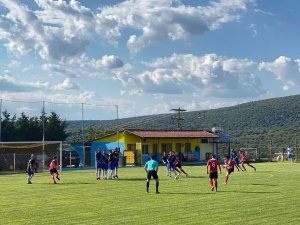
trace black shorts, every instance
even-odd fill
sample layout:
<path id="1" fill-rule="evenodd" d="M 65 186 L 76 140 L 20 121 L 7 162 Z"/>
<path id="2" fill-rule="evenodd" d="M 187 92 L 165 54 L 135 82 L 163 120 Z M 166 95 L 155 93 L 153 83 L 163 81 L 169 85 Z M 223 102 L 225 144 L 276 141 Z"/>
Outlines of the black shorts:
<path id="1" fill-rule="evenodd" d="M 228 169 L 228 174 L 232 174 L 230 173 L 234 172 L 234 169 Z"/>
<path id="2" fill-rule="evenodd" d="M 181 163 L 179 163 L 175 165 L 176 168 L 180 168 L 181 169 L 182 168 Z"/>
<path id="3" fill-rule="evenodd" d="M 249 160 L 244 160 L 246 161 L 242 161 L 242 163 L 249 164 L 250 163 Z"/>
<path id="4" fill-rule="evenodd" d="M 154 179 L 158 179 L 158 176 L 156 171 L 154 170 L 150 170 L 152 171 L 147 171 L 147 179 L 151 179 L 152 176 L 153 178 Z"/>
<path id="5" fill-rule="evenodd" d="M 212 179 L 217 179 L 218 177 L 218 172 L 212 172 L 209 174 L 209 178 Z"/>
<path id="6" fill-rule="evenodd" d="M 50 169 L 50 174 L 57 173 L 57 169 Z"/>

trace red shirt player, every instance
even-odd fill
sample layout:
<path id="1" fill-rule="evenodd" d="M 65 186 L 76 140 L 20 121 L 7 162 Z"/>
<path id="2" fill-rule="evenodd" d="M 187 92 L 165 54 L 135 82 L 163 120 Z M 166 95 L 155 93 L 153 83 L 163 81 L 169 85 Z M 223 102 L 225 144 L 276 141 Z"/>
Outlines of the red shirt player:
<path id="1" fill-rule="evenodd" d="M 256 168 L 252 165 L 251 165 L 247 156 L 241 149 L 239 152 L 239 153 L 241 160 L 242 163 L 241 163 L 244 170 L 245 172 L 246 170 L 246 169 L 244 165 L 245 164 L 246 164 L 254 169 L 255 172 L 256 170 Z"/>
<path id="2" fill-rule="evenodd" d="M 233 171 L 234 173 L 234 167 L 235 165 L 232 159 L 231 159 L 227 156 L 225 160 L 224 159 L 225 165 L 223 166 L 227 169 L 227 173 L 225 179 L 225 184 L 227 184 L 229 176 Z"/>
<path id="3" fill-rule="evenodd" d="M 221 175 L 221 167 L 219 162 L 216 158 L 215 154 L 213 154 L 211 159 L 207 161 L 207 174 L 209 174 L 209 180 L 212 192 L 213 190 L 214 192 L 214 188 L 217 192 L 218 184 L 217 180 L 218 178 L 218 167 Z"/>
<path id="4" fill-rule="evenodd" d="M 59 174 L 56 167 L 57 165 L 57 157 L 55 156 L 54 155 L 53 159 L 50 164 L 49 168 L 52 179 L 54 184 L 56 184 L 55 178 L 54 176 L 56 173 L 56 179 L 59 180 L 60 180 L 59 176 L 58 178 Z"/>

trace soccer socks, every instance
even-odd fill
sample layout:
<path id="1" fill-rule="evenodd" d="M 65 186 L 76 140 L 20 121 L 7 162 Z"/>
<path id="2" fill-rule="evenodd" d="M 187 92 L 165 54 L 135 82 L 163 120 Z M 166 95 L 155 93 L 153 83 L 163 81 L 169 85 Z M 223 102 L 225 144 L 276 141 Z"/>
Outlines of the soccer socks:
<path id="1" fill-rule="evenodd" d="M 149 192 L 149 186 L 150 182 L 148 181 L 147 180 L 146 186 L 147 190 L 146 188 L 147 192 Z"/>
<path id="2" fill-rule="evenodd" d="M 218 188 L 218 182 L 219 181 L 215 180 L 215 188 L 216 192 Z"/>
<path id="3" fill-rule="evenodd" d="M 210 178 L 209 182 L 211 187 L 213 188 L 214 187 L 213 182 Z"/>
<path id="4" fill-rule="evenodd" d="M 31 184 L 31 180 L 32 176 L 28 176 L 27 181 L 28 184 Z"/>
<path id="5" fill-rule="evenodd" d="M 227 184 L 229 176 L 227 175 L 225 179 L 225 183 Z"/>
<path id="6" fill-rule="evenodd" d="M 56 183 L 54 175 L 52 175 L 53 184 L 55 184 Z"/>
<path id="7" fill-rule="evenodd" d="M 59 173 L 56 173 L 56 177 L 59 181 L 60 180 L 59 175 Z"/>
<path id="8" fill-rule="evenodd" d="M 158 192 L 159 182 L 160 181 L 156 181 L 156 192 Z"/>

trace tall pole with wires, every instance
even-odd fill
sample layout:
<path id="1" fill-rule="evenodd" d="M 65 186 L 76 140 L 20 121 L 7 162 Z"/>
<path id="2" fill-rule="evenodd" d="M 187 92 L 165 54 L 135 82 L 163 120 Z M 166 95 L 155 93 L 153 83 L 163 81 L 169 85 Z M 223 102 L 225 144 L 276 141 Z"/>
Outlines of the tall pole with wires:
<path id="1" fill-rule="evenodd" d="M 2 137 L 1 139 L 2 135 L 2 99 L 0 99 L 0 142 L 2 141 Z"/>
<path id="2" fill-rule="evenodd" d="M 182 125 L 181 121 L 185 120 L 184 119 L 184 117 L 183 119 L 181 113 L 186 111 L 188 110 L 182 109 L 180 107 L 176 109 L 171 109 L 171 111 L 173 111 L 177 112 L 177 117 L 175 117 L 171 118 L 177 120 L 177 129 L 180 130 L 182 129 Z"/>
<path id="3" fill-rule="evenodd" d="M 82 118 L 82 140 L 83 156 L 83 168 L 85 165 L 85 140 L 84 125 L 84 103 L 81 104 Z"/>
<path id="4" fill-rule="evenodd" d="M 44 145 L 45 137 L 45 101 L 43 101 L 42 104 L 42 158 L 43 170 L 45 167 L 45 143 Z"/>
<path id="5" fill-rule="evenodd" d="M 118 105 L 116 105 L 116 113 L 117 127 L 117 146 L 119 150 L 119 117 L 118 113 L 119 115 L 118 110 Z"/>

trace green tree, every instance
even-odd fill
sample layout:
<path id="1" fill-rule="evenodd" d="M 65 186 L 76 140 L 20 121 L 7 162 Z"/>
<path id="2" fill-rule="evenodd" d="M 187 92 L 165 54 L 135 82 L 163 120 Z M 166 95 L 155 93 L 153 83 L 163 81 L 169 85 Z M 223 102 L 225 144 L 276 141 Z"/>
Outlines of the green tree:
<path id="1" fill-rule="evenodd" d="M 70 134 L 66 132 L 66 128 L 68 124 L 66 121 L 61 119 L 58 114 L 52 111 L 50 115 L 51 116 L 45 117 L 44 123 L 45 131 L 45 140 L 50 141 L 65 141 L 66 139 L 69 135 Z"/>
<path id="2" fill-rule="evenodd" d="M 42 139 L 42 131 L 40 125 L 40 123 L 37 117 L 30 117 L 24 114 L 26 113 L 22 112 L 20 117 L 17 120 L 15 124 L 16 134 L 15 141 L 41 141 Z"/>
<path id="3" fill-rule="evenodd" d="M 16 131 L 15 127 L 16 119 L 16 115 L 14 115 L 11 119 L 11 117 L 10 113 L 6 112 L 8 111 L 6 110 L 2 112 L 3 116 L 3 118 L 1 122 L 2 123 L 1 130 L 1 141 L 14 141 L 15 139 Z"/>

